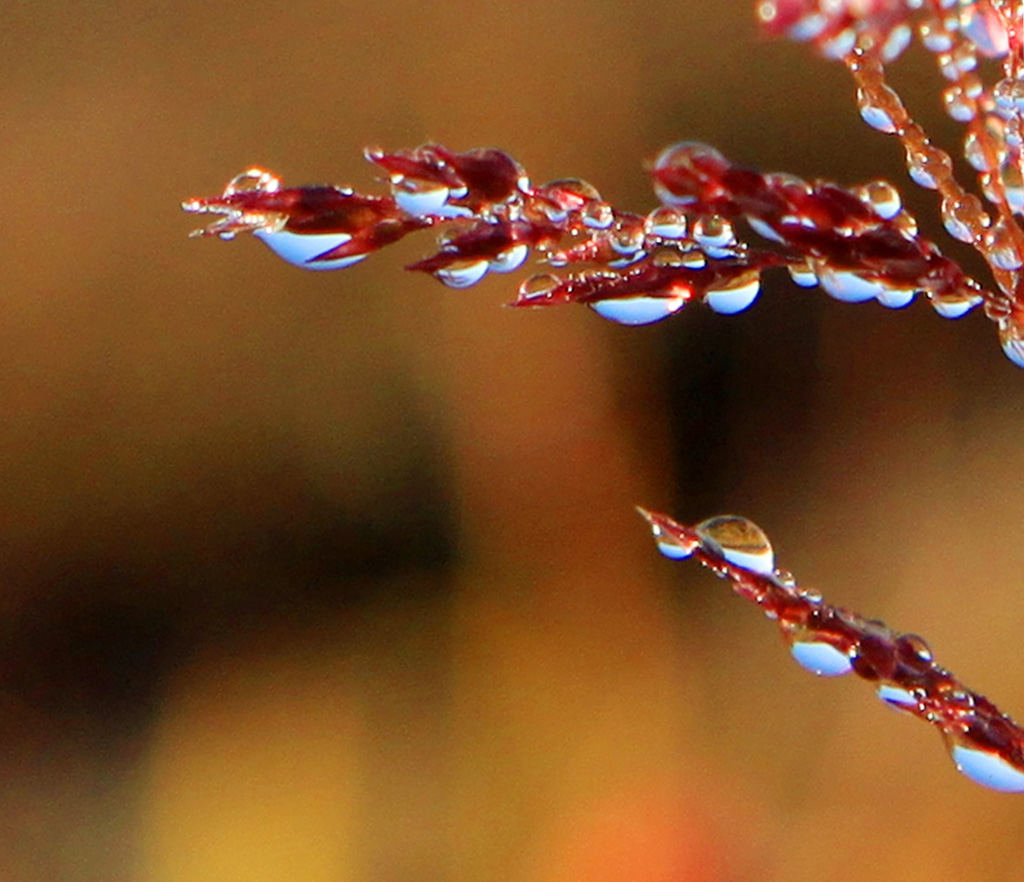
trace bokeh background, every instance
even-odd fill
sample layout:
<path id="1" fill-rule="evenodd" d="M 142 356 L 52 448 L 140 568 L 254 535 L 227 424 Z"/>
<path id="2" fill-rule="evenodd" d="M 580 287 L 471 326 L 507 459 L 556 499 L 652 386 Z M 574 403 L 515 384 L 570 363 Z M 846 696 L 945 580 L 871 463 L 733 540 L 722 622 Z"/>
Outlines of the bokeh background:
<path id="1" fill-rule="evenodd" d="M 4 209 L 0 310 L 0 878 L 14 882 L 676 882 L 873 879 L 1001 881 L 1024 874 L 1024 798 L 986 792 L 955 773 L 934 732 L 881 706 L 864 683 L 817 681 L 791 663 L 772 626 L 698 567 L 659 558 L 631 506 L 637 502 L 691 521 L 732 510 L 757 520 L 773 538 L 781 564 L 837 602 L 927 636 L 940 660 L 1013 713 L 1024 714 L 1023 374 L 1000 355 L 992 326 L 978 315 L 947 323 L 920 303 L 902 312 L 837 303 L 779 281 L 748 314 L 720 318 L 697 308 L 651 329 L 618 328 L 579 308 L 533 312 L 502 309 L 518 281 L 499 277 L 459 292 L 401 269 L 431 247 L 419 236 L 340 273 L 302 273 L 251 241 L 190 241 L 182 198 L 213 193 L 251 163 L 274 169 L 289 182 L 376 186 L 362 146 L 504 146 L 539 180 L 580 175 L 629 210 L 654 205 L 641 164 L 676 139 L 706 139 L 740 162 L 851 183 L 901 175 L 901 149 L 859 122 L 846 73 L 799 46 L 759 41 L 749 0 L 383 3 L 313 0 L 202 4 L 7 0 L 0 8 L 0 174 Z M 931 61 L 914 51 L 896 69 L 910 105 L 951 146 L 958 133 L 942 119 Z M 929 194 L 907 194 L 923 221 L 937 231 Z"/>

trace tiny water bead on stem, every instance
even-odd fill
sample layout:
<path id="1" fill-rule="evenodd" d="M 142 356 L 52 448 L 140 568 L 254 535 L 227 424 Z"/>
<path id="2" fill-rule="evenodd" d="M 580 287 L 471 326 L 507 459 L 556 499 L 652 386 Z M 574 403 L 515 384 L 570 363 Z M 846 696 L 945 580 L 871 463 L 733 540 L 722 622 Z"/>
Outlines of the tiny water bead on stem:
<path id="1" fill-rule="evenodd" d="M 889 706 L 929 722 L 937 728 L 958 770 L 979 784 L 1004 792 L 1024 792 L 1024 730 L 983 696 L 960 683 L 953 674 L 936 663 L 926 642 L 917 635 L 896 633 L 883 624 L 827 603 L 817 591 L 800 587 L 790 573 L 776 568 L 773 547 L 761 528 L 746 518 L 730 515 L 712 518 L 694 526 L 683 526 L 664 514 L 638 509 L 648 523 L 658 548 L 666 557 L 677 560 L 693 557 L 730 582 L 735 593 L 759 605 L 766 617 L 775 621 L 795 660 L 814 674 L 832 677 L 852 673 L 874 684 L 877 696 Z"/>

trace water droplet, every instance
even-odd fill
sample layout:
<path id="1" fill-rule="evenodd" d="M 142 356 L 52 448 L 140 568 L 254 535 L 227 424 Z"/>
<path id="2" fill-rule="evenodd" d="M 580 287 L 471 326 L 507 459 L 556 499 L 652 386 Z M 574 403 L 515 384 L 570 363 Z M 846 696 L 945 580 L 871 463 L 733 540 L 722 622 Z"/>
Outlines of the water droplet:
<path id="1" fill-rule="evenodd" d="M 563 283 L 562 279 L 552 274 L 535 274 L 522 282 L 519 286 L 516 303 L 527 303 L 531 301 L 541 301 L 550 298 Z"/>
<path id="2" fill-rule="evenodd" d="M 729 563 L 758 574 L 771 577 L 774 571 L 774 553 L 770 542 L 761 528 L 748 519 L 733 515 L 724 515 L 705 520 L 696 527 L 696 531 L 706 546 Z"/>
<path id="3" fill-rule="evenodd" d="M 404 211 L 415 216 L 438 216 L 444 211 L 450 195 L 450 188 L 434 181 L 419 179 L 403 175 L 394 175 L 391 179 L 391 190 L 396 203 Z"/>
<path id="4" fill-rule="evenodd" d="M 1017 241 L 1019 231 L 1009 227 L 1001 217 L 985 234 L 984 243 L 985 254 L 993 265 L 1000 269 L 1011 271 L 1019 269 L 1024 265 L 1024 255 Z"/>
<path id="5" fill-rule="evenodd" d="M 800 287 L 809 288 L 816 286 L 819 282 L 817 274 L 806 264 L 798 264 L 788 266 L 789 273 L 793 282 Z"/>
<path id="6" fill-rule="evenodd" d="M 647 229 L 649 234 L 663 238 L 672 239 L 682 239 L 686 237 L 687 231 L 687 219 L 683 213 L 673 208 L 666 206 L 662 206 L 651 211 L 646 218 Z"/>
<path id="7" fill-rule="evenodd" d="M 757 297 L 760 290 L 760 275 L 756 272 L 747 273 L 731 281 L 728 285 L 706 289 L 704 296 L 704 302 L 714 311 L 721 314 L 733 314 L 743 311 L 753 304 Z"/>
<path id="8" fill-rule="evenodd" d="M 470 287 L 480 281 L 486 274 L 488 270 L 488 261 L 476 259 L 461 259 L 434 271 L 433 275 L 440 281 L 449 287 L 458 288 Z"/>
<path id="9" fill-rule="evenodd" d="M 866 279 L 851 271 L 839 271 L 823 266 L 819 271 L 819 278 L 820 284 L 830 296 L 840 301 L 853 303 L 866 301 L 877 298 L 884 289 L 883 285 L 876 281 Z"/>
<path id="10" fill-rule="evenodd" d="M 642 253 L 645 237 L 645 230 L 643 221 L 638 218 L 631 218 L 627 217 L 616 220 L 610 231 L 610 243 L 613 250 L 619 254 L 632 257 Z"/>
<path id="11" fill-rule="evenodd" d="M 946 111 L 951 118 L 959 122 L 966 123 L 974 119 L 976 115 L 976 104 L 965 92 L 962 86 L 958 84 L 954 84 L 943 91 L 943 100 Z"/>
<path id="12" fill-rule="evenodd" d="M 223 193 L 224 197 L 246 192 L 265 192 L 269 193 L 279 191 L 281 182 L 279 177 L 270 172 L 260 168 L 253 167 L 236 176 L 226 186 Z"/>
<path id="13" fill-rule="evenodd" d="M 897 657 L 900 663 L 918 671 L 927 669 L 933 661 L 933 655 L 930 647 L 923 638 L 915 634 L 903 634 L 897 638 L 896 643 Z"/>
<path id="14" fill-rule="evenodd" d="M 781 587 L 789 589 L 795 588 L 797 584 L 795 577 L 790 571 L 779 568 L 775 568 L 772 575 L 773 580 Z"/>
<path id="15" fill-rule="evenodd" d="M 965 294 L 947 295 L 941 297 L 932 296 L 930 300 L 932 306 L 936 313 L 945 318 L 952 319 L 960 318 L 982 303 L 983 299 L 980 295 L 963 293 Z"/>
<path id="16" fill-rule="evenodd" d="M 996 753 L 958 744 L 954 744 L 950 752 L 957 769 L 963 774 L 978 784 L 998 791 L 1009 792 L 1024 792 L 1024 770 L 1011 764 Z"/>
<path id="17" fill-rule="evenodd" d="M 898 708 L 916 707 L 918 703 L 917 699 L 913 693 L 903 688 L 886 684 L 880 684 L 876 690 L 876 694 L 883 701 Z"/>
<path id="18" fill-rule="evenodd" d="M 902 24 L 893 28 L 883 45 L 881 51 L 882 60 L 886 63 L 890 63 L 898 58 L 908 46 L 912 38 L 912 30 L 909 25 Z"/>
<path id="19" fill-rule="evenodd" d="M 1024 368 L 1024 334 L 1020 325 L 1009 316 L 999 322 L 999 338 L 1001 347 L 1005 355 L 1017 366 Z"/>
<path id="20" fill-rule="evenodd" d="M 500 273 L 507 273 L 512 272 L 519 268 L 525 261 L 529 253 L 529 247 L 521 242 L 506 249 L 490 260 L 490 269 L 495 272 Z"/>
<path id="21" fill-rule="evenodd" d="M 674 144 L 662 151 L 655 161 L 653 169 L 654 187 L 658 198 L 666 205 L 687 205 L 699 201 L 697 196 L 689 191 L 691 187 L 698 186 L 710 174 L 717 174 L 729 168 L 730 164 L 720 152 L 703 143 L 688 141 Z"/>
<path id="22" fill-rule="evenodd" d="M 662 320 L 681 310 L 687 304 L 688 296 L 684 294 L 672 294 L 668 296 L 640 296 L 608 299 L 593 301 L 588 304 L 593 310 L 606 319 L 620 324 L 632 326 L 651 324 Z"/>
<path id="23" fill-rule="evenodd" d="M 889 181 L 877 180 L 864 185 L 858 190 L 858 194 L 864 202 L 885 220 L 889 220 L 896 216 L 902 209 L 902 201 L 898 191 Z"/>
<path id="24" fill-rule="evenodd" d="M 275 230 L 263 228 L 253 230 L 253 235 L 264 243 L 281 258 L 298 267 L 319 271 L 333 270 L 348 267 L 364 259 L 368 255 L 365 253 L 344 256 L 335 259 L 319 260 L 314 259 L 343 245 L 351 240 L 351 235 L 342 233 L 300 234 L 285 230 Z"/>
<path id="25" fill-rule="evenodd" d="M 895 120 L 903 111 L 902 103 L 896 93 L 888 86 L 882 84 L 876 86 L 869 92 L 862 88 L 858 89 L 857 96 L 858 108 L 863 119 L 873 128 L 883 133 L 892 134 L 897 132 L 897 126 Z"/>
<path id="26" fill-rule="evenodd" d="M 928 50 L 934 53 L 948 52 L 952 45 L 952 37 L 939 20 L 923 22 L 919 27 L 919 34 L 923 44 Z"/>
<path id="27" fill-rule="evenodd" d="M 1008 34 L 1006 26 L 1001 17 L 991 5 L 973 2 L 962 4 L 959 16 L 961 33 L 986 57 L 993 58 L 1004 56 L 1008 50 Z"/>
<path id="28" fill-rule="evenodd" d="M 696 547 L 696 542 L 679 537 L 663 528 L 660 524 L 652 522 L 651 529 L 657 548 L 664 556 L 674 560 L 682 560 L 691 556 Z"/>
<path id="29" fill-rule="evenodd" d="M 975 230 L 989 225 L 990 219 L 983 209 L 980 199 L 972 194 L 966 194 L 960 197 L 944 199 L 941 206 L 941 213 L 944 225 L 949 234 L 960 241 L 971 244 L 975 239 Z"/>
<path id="30" fill-rule="evenodd" d="M 920 149 L 913 147 L 907 149 L 907 166 L 910 177 L 919 185 L 928 189 L 936 189 L 938 185 L 938 179 L 947 177 L 951 174 L 952 164 L 949 156 L 942 150 L 931 145 L 926 145 Z"/>
<path id="31" fill-rule="evenodd" d="M 700 218 L 693 224 L 692 235 L 697 244 L 711 257 L 726 257 L 737 244 L 732 224 L 724 218 L 717 215 L 712 215 Z"/>
<path id="32" fill-rule="evenodd" d="M 878 302 L 884 306 L 893 309 L 899 309 L 904 308 L 912 302 L 917 291 L 917 289 L 910 287 L 883 286 L 877 295 Z"/>
<path id="33" fill-rule="evenodd" d="M 587 203 L 581 211 L 581 217 L 584 225 L 589 228 L 602 230 L 610 228 L 614 221 L 614 213 L 611 207 L 608 203 L 595 201 Z"/>
<path id="34" fill-rule="evenodd" d="M 849 655 L 827 642 L 810 640 L 794 640 L 789 648 L 793 657 L 802 667 L 817 675 L 829 677 L 840 676 L 850 672 L 852 668 L 852 663 Z"/>

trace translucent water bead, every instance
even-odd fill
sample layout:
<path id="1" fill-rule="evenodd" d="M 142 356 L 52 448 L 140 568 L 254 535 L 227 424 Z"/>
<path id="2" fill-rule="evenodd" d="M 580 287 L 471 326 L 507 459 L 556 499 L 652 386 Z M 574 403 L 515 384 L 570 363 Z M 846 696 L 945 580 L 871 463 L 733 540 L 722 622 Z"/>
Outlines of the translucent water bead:
<path id="1" fill-rule="evenodd" d="M 873 128 L 883 133 L 894 134 L 899 131 L 896 120 L 903 117 L 905 113 L 901 100 L 895 91 L 886 85 L 880 84 L 870 91 L 860 88 L 857 93 L 857 102 L 860 113 L 865 122 Z"/>
<path id="2" fill-rule="evenodd" d="M 267 245 L 277 255 L 289 263 L 302 268 L 319 271 L 333 270 L 348 267 L 366 258 L 366 253 L 352 254 L 332 259 L 317 259 L 352 240 L 352 235 L 343 233 L 300 234 L 285 230 L 277 230 L 263 228 L 254 230 L 252 234 Z"/>
<path id="3" fill-rule="evenodd" d="M 592 309 L 604 318 L 622 325 L 635 326 L 650 324 L 663 320 L 682 309 L 688 301 L 689 297 L 688 293 L 669 293 L 664 296 L 640 296 L 613 298 L 593 301 L 588 304 Z"/>
<path id="4" fill-rule="evenodd" d="M 708 288 L 704 295 L 704 302 L 714 311 L 721 314 L 735 314 L 745 310 L 756 300 L 760 290 L 760 275 L 756 270 L 738 277 L 727 284 L 719 287 Z"/>
<path id="5" fill-rule="evenodd" d="M 718 555 L 729 563 L 763 576 L 772 577 L 775 568 L 773 548 L 767 536 L 761 528 L 748 519 L 733 515 L 723 515 L 706 520 L 697 525 L 696 532 L 710 551 Z"/>
<path id="6" fill-rule="evenodd" d="M 950 737 L 949 748 L 950 754 L 958 770 L 971 780 L 983 786 L 1002 792 L 1024 792 L 1024 769 L 1011 763 L 995 752 L 983 750 L 971 743 Z"/>
<path id="7" fill-rule="evenodd" d="M 790 652 L 795 661 L 807 670 L 819 676 L 834 677 L 849 673 L 852 669 L 852 662 L 849 654 L 825 641 L 809 637 L 805 639 L 793 639 L 790 645 Z"/>

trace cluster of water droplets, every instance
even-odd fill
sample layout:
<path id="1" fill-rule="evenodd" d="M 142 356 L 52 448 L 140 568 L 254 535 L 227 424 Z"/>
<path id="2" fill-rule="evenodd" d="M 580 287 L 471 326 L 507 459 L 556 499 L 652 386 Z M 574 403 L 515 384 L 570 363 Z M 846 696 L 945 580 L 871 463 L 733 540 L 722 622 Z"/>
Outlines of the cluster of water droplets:
<path id="1" fill-rule="evenodd" d="M 877 697 L 890 707 L 929 721 L 938 728 L 958 770 L 976 783 L 1001 791 L 1024 792 L 1024 732 L 985 699 L 962 686 L 950 673 L 936 664 L 929 646 L 919 635 L 894 633 L 884 624 L 826 604 L 818 592 L 799 587 L 791 574 L 776 567 L 773 547 L 763 530 L 749 519 L 734 515 L 716 516 L 687 529 L 664 516 L 640 509 L 649 524 L 658 549 L 669 559 L 678 560 L 698 555 L 702 563 L 733 582 L 735 592 L 759 604 L 768 618 L 775 619 L 795 661 L 817 676 L 835 677 L 853 673 L 874 684 Z"/>

